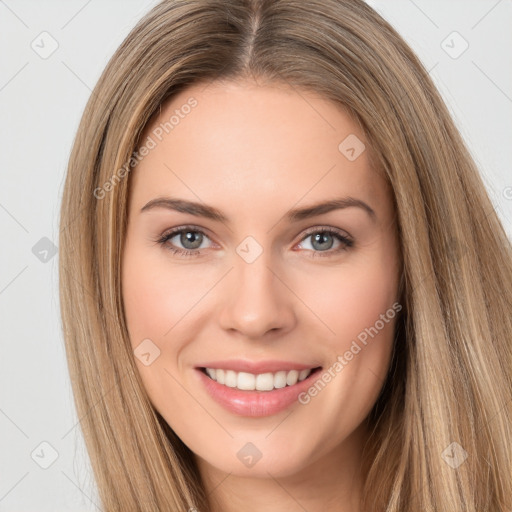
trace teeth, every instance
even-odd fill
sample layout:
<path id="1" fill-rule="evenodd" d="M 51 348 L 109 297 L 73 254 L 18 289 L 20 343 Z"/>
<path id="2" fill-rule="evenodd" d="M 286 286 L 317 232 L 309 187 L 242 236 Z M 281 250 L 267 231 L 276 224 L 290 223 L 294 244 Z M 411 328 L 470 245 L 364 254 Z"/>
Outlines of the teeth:
<path id="1" fill-rule="evenodd" d="M 249 390 L 268 391 L 294 385 L 299 381 L 306 379 L 311 374 L 312 369 L 284 371 L 280 371 L 273 373 L 265 373 L 256 375 L 245 372 L 237 372 L 230 370 L 206 368 L 206 372 L 210 378 L 226 386 L 243 390 Z"/>
<path id="2" fill-rule="evenodd" d="M 304 370 L 300 371 L 298 379 L 300 381 L 304 380 L 307 376 L 308 377 L 311 372 L 311 370 L 309 369 Z"/>

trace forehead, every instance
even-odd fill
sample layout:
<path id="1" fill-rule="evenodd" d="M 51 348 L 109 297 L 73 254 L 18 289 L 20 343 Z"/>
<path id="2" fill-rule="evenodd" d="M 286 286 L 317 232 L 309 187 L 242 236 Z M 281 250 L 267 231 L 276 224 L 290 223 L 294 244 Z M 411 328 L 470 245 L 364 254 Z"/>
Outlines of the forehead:
<path id="1" fill-rule="evenodd" d="M 262 86 L 252 82 L 216 82 L 208 84 L 197 84 L 182 91 L 164 104 L 158 114 L 145 129 L 141 143 L 153 147 L 139 163 L 131 175 L 134 200 L 141 208 L 142 202 L 166 194 L 236 209 L 245 207 L 249 200 L 255 208 L 258 200 L 265 198 L 264 208 L 291 207 L 302 199 L 307 203 L 344 194 L 366 199 L 383 194 L 383 179 L 369 165 L 368 144 L 358 123 L 343 107 L 313 93 L 284 85 Z"/>

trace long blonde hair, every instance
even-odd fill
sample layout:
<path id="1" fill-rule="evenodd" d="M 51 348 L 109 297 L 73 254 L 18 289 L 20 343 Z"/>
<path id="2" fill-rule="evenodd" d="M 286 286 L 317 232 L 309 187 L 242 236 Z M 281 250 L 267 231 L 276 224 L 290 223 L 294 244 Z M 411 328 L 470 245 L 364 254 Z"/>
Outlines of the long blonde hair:
<path id="1" fill-rule="evenodd" d="M 109 511 L 211 510 L 192 454 L 150 404 L 134 361 L 121 299 L 121 258 L 126 226 L 126 202 L 135 151 L 145 126 L 164 101 L 194 82 L 248 78 L 283 83 L 314 92 L 348 108 L 362 126 L 376 159 L 374 165 L 383 172 L 393 189 L 403 266 L 403 314 L 397 328 L 392 364 L 381 394 L 367 420 L 373 432 L 366 446 L 367 475 L 363 507 L 365 511 L 495 512 L 512 509 L 512 250 L 471 157 L 428 73 L 398 33 L 362 0 L 165 0 L 152 9 L 134 28 L 110 60 L 89 99 L 72 149 L 62 201 L 59 269 L 60 302 L 66 351 L 77 411 L 103 507 Z M 455 448 L 468 457 L 456 468 L 446 462 Z"/>

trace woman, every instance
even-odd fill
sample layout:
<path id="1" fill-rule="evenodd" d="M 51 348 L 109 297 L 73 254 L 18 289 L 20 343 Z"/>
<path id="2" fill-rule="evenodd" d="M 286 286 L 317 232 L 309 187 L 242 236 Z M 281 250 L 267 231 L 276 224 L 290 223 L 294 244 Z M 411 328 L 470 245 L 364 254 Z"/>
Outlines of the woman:
<path id="1" fill-rule="evenodd" d="M 511 248 L 471 158 L 427 72 L 395 30 L 362 1 L 270 1 L 170 0 L 160 3 L 139 22 L 109 62 L 88 103 L 71 154 L 62 205 L 60 250 L 60 289 L 65 341 L 78 413 L 105 510 L 232 510 L 441 511 L 509 510 L 512 506 L 512 350 L 510 345 L 512 290 Z"/>

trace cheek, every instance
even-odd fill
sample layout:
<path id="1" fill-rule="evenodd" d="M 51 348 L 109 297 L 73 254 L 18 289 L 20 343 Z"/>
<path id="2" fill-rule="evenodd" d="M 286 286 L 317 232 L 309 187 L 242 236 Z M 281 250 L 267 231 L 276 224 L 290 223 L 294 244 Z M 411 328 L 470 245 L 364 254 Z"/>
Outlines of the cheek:
<path id="1" fill-rule="evenodd" d="M 307 280 L 302 280 L 302 290 L 300 295 L 307 298 L 306 303 L 316 317 L 320 320 L 319 324 L 325 334 L 324 339 L 332 341 L 332 345 L 338 350 L 344 349 L 345 345 L 360 335 L 364 339 L 364 333 L 378 322 L 377 327 L 379 331 L 383 331 L 383 335 L 392 330 L 389 325 L 391 321 L 382 326 L 381 315 L 385 315 L 397 300 L 398 286 L 398 272 L 395 261 L 390 257 L 382 258 L 377 255 L 372 259 L 362 259 L 355 264 L 340 265 L 337 269 L 331 268 L 324 272 L 311 274 Z M 394 318 L 395 314 L 392 310 L 388 317 Z"/>
<path id="2" fill-rule="evenodd" d="M 333 434 L 335 440 L 342 430 L 344 435 L 363 421 L 377 399 L 388 371 L 393 346 L 395 325 L 398 314 L 402 307 L 397 301 L 399 272 L 394 254 L 389 248 L 384 248 L 353 260 L 353 264 L 340 265 L 335 272 L 330 269 L 328 273 L 309 277 L 302 292 L 308 297 L 308 303 L 320 319 L 326 348 L 329 354 L 327 364 L 319 378 L 323 381 L 309 390 L 302 403 L 311 405 L 315 416 L 328 409 L 331 413 L 325 423 L 325 429 Z M 345 422 L 339 423 L 339 417 L 345 417 Z"/>
<path id="3" fill-rule="evenodd" d="M 191 314 L 204 292 L 199 285 L 192 289 L 190 284 L 196 282 L 190 272 L 182 267 L 170 272 L 169 263 L 164 256 L 153 248 L 148 249 L 136 244 L 132 246 L 127 242 L 123 258 L 122 279 L 122 292 L 125 314 L 131 345 L 134 350 L 135 361 L 145 389 L 153 405 L 160 411 L 165 411 L 170 394 L 174 397 L 175 406 L 179 409 L 183 408 L 187 398 L 181 387 L 173 378 L 178 368 L 179 357 L 189 335 L 193 337 L 198 326 L 190 322 Z M 144 361 L 142 357 L 143 353 L 150 353 L 149 361 Z"/>
<path id="4" fill-rule="evenodd" d="M 123 296 L 125 311 L 131 342 L 134 347 L 144 339 L 149 338 L 156 341 L 163 336 L 171 327 L 172 318 L 169 314 L 170 294 L 165 294 L 163 283 L 157 279 L 157 275 L 141 259 L 140 266 L 136 264 L 136 254 L 126 259 L 126 263 L 123 280 Z"/>
<path id="5" fill-rule="evenodd" d="M 149 397 L 158 410 L 164 410 L 170 393 L 175 399 L 175 403 L 183 408 L 190 398 L 171 376 L 182 370 L 183 360 L 182 355 L 190 341 L 198 337 L 205 323 L 201 321 L 207 303 L 204 299 L 218 278 L 214 268 L 201 273 L 199 278 L 197 269 L 190 265 L 171 264 L 164 251 L 156 251 L 154 247 L 149 249 L 137 244 L 131 245 L 127 242 L 123 259 L 122 282 L 122 291 L 125 314 L 131 345 L 134 350 L 136 364 Z M 147 364 L 137 356 L 149 352 L 152 360 Z"/>
<path id="6" fill-rule="evenodd" d="M 399 270 L 391 248 L 382 248 L 340 266 L 321 274 L 310 275 L 304 285 L 300 295 L 308 298 L 307 303 L 317 318 L 312 320 L 322 334 L 328 357 L 327 367 L 324 372 L 324 381 L 332 391 L 323 397 L 328 402 L 332 399 L 332 411 L 338 411 L 341 403 L 352 412 L 352 417 L 362 420 L 377 397 L 388 371 L 393 345 L 396 319 L 402 307 L 397 301 L 398 295 Z"/>
<path id="7" fill-rule="evenodd" d="M 204 280 L 197 280 L 191 269 L 177 266 L 173 272 L 169 271 L 169 262 L 160 254 L 151 254 L 141 248 L 126 248 L 123 266 L 123 299 L 130 336 L 133 346 L 137 345 L 142 339 L 149 338 L 162 345 L 174 335 L 187 321 L 187 315 L 200 301 L 205 292 L 201 284 Z"/>

